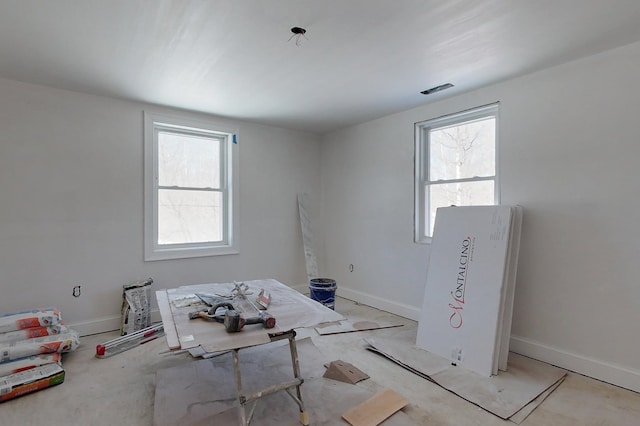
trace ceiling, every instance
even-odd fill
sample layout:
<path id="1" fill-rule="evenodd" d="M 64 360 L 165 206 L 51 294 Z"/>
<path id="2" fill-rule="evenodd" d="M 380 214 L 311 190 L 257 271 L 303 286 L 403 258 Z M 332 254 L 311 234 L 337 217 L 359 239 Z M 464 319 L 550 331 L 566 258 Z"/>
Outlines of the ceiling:
<path id="1" fill-rule="evenodd" d="M 640 0 L 183 0 L 0 0 L 0 77 L 71 90 L 159 104 L 321 134 L 420 105 L 478 87 L 640 40 Z M 445 83 L 452 83 L 456 87 L 428 96 L 421 95 L 420 91 Z M 290 39 L 292 26 L 306 28 L 306 38 Z"/>

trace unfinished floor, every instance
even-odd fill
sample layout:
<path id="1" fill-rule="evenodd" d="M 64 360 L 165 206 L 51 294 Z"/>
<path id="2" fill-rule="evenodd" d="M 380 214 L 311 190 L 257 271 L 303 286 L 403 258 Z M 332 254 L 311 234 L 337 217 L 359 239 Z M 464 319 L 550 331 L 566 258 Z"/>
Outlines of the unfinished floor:
<path id="1" fill-rule="evenodd" d="M 156 371 L 194 361 L 189 354 L 169 354 L 163 337 L 110 358 L 98 359 L 94 357 L 96 345 L 116 337 L 116 332 L 83 337 L 79 350 L 64 356 L 63 364 L 67 374 L 64 384 L 0 404 L 0 425 L 63 425 L 122 426 L 153 425 L 153 420 Z M 438 386 L 363 348 L 363 339 L 372 336 L 388 336 L 401 337 L 409 343 L 415 343 L 417 323 L 379 310 L 338 298 L 336 310 L 347 317 L 351 315 L 381 321 L 400 322 L 404 327 L 322 336 L 318 335 L 314 329 L 301 330 L 299 337 L 310 336 L 317 347 L 328 359 L 341 359 L 355 365 L 372 377 L 359 383 L 355 386 L 374 392 L 388 386 L 406 397 L 411 403 L 403 410 L 417 425 L 513 425 L 467 402 Z M 640 425 L 640 394 L 570 372 L 564 382 L 521 424 L 525 426 L 539 425 L 632 426 Z M 346 424 L 337 417 L 334 424 Z M 221 383 L 220 386 L 233 386 L 233 383 Z"/>

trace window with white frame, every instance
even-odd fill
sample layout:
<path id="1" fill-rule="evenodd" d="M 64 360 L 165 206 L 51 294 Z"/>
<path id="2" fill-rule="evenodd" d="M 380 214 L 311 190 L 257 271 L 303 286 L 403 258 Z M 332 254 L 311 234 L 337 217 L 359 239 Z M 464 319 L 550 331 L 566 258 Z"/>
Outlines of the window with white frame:
<path id="1" fill-rule="evenodd" d="M 236 132 L 205 121 L 145 112 L 145 260 L 156 260 L 238 253 L 237 230 L 237 156 Z"/>
<path id="2" fill-rule="evenodd" d="M 489 205 L 498 204 L 497 141 L 498 103 L 414 124 L 415 125 L 415 242 L 430 242 L 437 208 L 453 205 Z"/>

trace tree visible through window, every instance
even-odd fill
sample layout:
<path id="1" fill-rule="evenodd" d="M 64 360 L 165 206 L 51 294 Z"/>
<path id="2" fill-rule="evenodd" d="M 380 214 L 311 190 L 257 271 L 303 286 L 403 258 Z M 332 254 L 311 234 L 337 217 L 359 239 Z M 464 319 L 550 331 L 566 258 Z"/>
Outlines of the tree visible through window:
<path id="1" fill-rule="evenodd" d="M 498 105 L 492 105 L 416 124 L 416 241 L 426 242 L 431 237 L 437 208 L 453 205 L 489 205 L 497 203 L 496 184 L 497 177 L 496 164 L 496 134 Z"/>
<path id="2" fill-rule="evenodd" d="M 158 133 L 158 245 L 212 242 L 220 242 L 224 240 L 223 219 L 224 177 L 220 175 L 223 170 L 220 163 L 222 143 L 217 136 L 203 136 L 164 130 Z"/>
<path id="3" fill-rule="evenodd" d="M 235 217 L 233 186 L 234 156 L 233 134 L 213 127 L 210 123 L 187 121 L 179 118 L 145 114 L 145 154 L 146 158 L 145 177 L 145 259 L 150 260 L 235 253 L 234 231 Z"/>

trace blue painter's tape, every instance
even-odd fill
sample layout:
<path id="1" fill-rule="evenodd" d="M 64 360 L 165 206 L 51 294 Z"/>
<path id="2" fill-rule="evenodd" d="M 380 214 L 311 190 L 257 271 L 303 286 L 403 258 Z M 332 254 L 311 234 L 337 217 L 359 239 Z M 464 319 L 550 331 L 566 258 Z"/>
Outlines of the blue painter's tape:
<path id="1" fill-rule="evenodd" d="M 232 140 L 234 144 L 235 144 L 239 143 L 237 141 L 237 135 L 235 134 L 233 134 Z"/>

